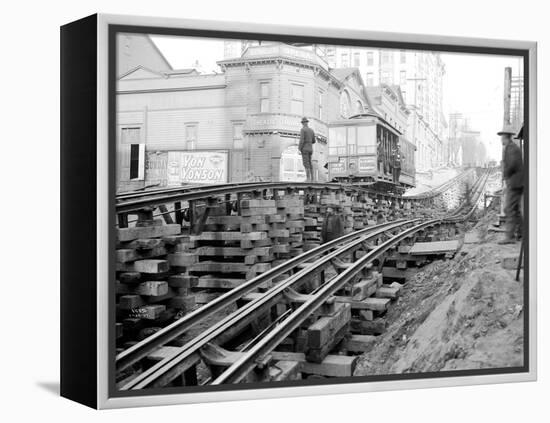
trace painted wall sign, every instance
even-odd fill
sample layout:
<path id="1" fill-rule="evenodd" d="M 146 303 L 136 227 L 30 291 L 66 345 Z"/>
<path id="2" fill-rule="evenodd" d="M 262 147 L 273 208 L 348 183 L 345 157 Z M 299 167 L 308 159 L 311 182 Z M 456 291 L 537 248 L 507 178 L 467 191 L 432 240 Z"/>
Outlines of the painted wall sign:
<path id="1" fill-rule="evenodd" d="M 172 152 L 168 152 L 167 175 L 168 185 L 195 184 L 216 184 L 228 182 L 228 151 L 184 151 Z"/>

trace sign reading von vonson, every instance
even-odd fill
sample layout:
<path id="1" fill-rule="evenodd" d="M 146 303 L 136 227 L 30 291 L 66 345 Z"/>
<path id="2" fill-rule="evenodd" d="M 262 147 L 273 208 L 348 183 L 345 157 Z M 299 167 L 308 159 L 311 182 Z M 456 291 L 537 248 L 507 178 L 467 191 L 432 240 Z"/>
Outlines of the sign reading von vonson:
<path id="1" fill-rule="evenodd" d="M 182 183 L 211 184 L 223 183 L 228 182 L 228 151 L 179 151 L 177 152 L 168 152 L 167 175 L 168 185 L 181 185 Z"/>

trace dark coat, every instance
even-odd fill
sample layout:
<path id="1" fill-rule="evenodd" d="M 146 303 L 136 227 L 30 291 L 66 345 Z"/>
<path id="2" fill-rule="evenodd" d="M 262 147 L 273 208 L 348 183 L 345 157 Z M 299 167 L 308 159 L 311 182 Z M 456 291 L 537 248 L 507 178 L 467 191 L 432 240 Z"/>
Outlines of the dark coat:
<path id="1" fill-rule="evenodd" d="M 503 157 L 503 176 L 506 181 L 508 187 L 514 189 L 523 187 L 523 162 L 521 150 L 515 143 L 511 142 L 505 147 Z"/>
<path id="2" fill-rule="evenodd" d="M 343 217 L 339 214 L 330 214 L 326 215 L 322 225 L 321 234 L 321 238 L 323 243 L 331 241 L 344 235 L 344 221 Z"/>
<path id="3" fill-rule="evenodd" d="M 300 139 L 298 148 L 300 152 L 313 152 L 313 143 L 315 143 L 315 134 L 313 130 L 308 127 L 302 127 L 300 133 Z"/>

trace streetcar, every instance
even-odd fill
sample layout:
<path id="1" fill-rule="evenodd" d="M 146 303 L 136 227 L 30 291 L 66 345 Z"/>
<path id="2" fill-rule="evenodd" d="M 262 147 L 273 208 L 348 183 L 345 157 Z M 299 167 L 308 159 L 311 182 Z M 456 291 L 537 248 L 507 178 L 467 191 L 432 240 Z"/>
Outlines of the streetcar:
<path id="1" fill-rule="evenodd" d="M 350 182 L 355 184 L 369 186 L 376 190 L 400 193 L 415 186 L 415 153 L 416 147 L 404 137 L 402 133 L 377 114 L 371 113 L 364 113 L 354 115 L 347 119 L 340 120 L 329 123 L 328 150 L 328 170 L 329 180 L 340 182 Z M 393 165 L 395 152 L 399 152 L 401 159 L 401 172 L 396 172 Z"/>

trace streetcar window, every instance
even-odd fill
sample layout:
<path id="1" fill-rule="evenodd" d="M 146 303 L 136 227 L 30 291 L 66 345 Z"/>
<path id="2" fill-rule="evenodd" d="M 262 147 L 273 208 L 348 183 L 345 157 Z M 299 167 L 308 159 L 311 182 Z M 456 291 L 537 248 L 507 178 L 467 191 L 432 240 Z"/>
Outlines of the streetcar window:
<path id="1" fill-rule="evenodd" d="M 376 154 L 376 134 L 374 126 L 361 126 L 357 128 L 358 133 L 357 142 L 357 150 L 358 154 Z"/>
<path id="2" fill-rule="evenodd" d="M 329 155 L 346 155 L 346 127 L 336 127 L 334 128 L 330 128 L 329 137 Z"/>
<path id="3" fill-rule="evenodd" d="M 351 154 L 356 154 L 356 143 L 357 145 L 356 132 L 357 128 L 355 127 L 348 127 L 347 129 L 347 133 L 348 153 Z"/>

